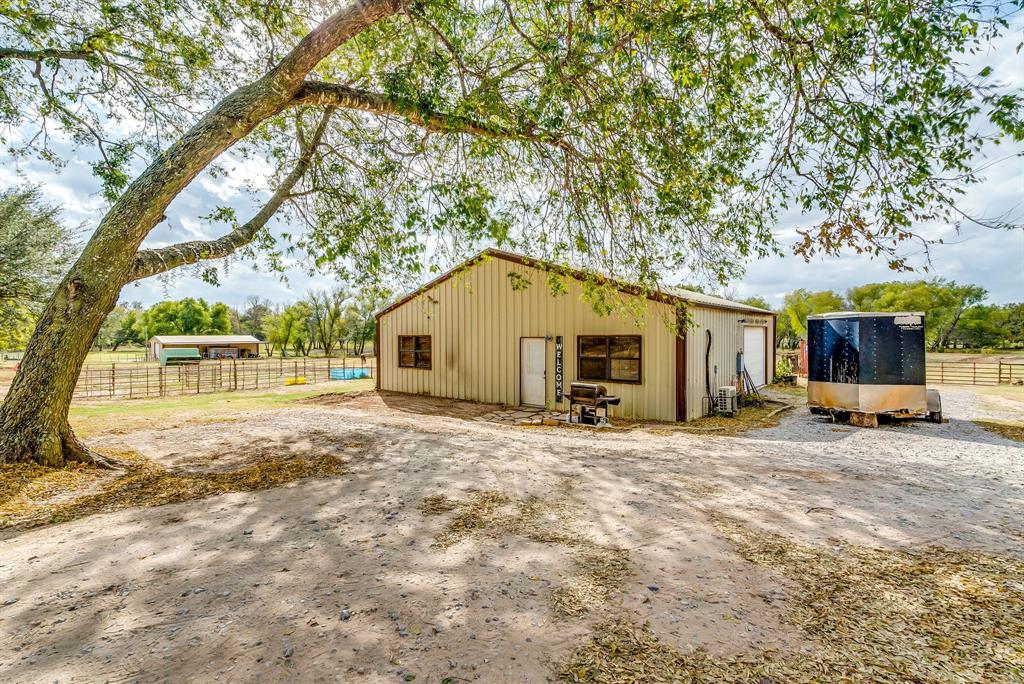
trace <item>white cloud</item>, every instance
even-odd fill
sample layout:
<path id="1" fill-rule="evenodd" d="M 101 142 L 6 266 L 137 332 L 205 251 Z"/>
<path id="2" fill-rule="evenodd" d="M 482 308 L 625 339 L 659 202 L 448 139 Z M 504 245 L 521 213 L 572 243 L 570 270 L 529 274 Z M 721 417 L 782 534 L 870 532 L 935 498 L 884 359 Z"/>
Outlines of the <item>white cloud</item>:
<path id="1" fill-rule="evenodd" d="M 949 242 L 932 249 L 932 274 L 981 285 L 989 290 L 991 302 L 1024 301 L 1024 231 L 999 232 L 966 223 L 958 235 L 950 225 L 920 226 L 923 234 Z M 267 179 L 273 168 L 266 160 L 243 159 L 231 153 L 220 161 L 227 173 L 214 178 L 204 173 L 169 206 L 166 221 L 157 226 L 146 239 L 145 246 L 160 246 L 183 240 L 212 238 L 228 229 L 201 219 L 219 205 L 232 206 L 244 221 L 266 195 Z M 167 280 L 152 279 L 125 287 L 123 298 L 148 304 L 170 297 L 199 296 L 237 306 L 252 294 L 284 303 L 302 296 L 309 290 L 334 287 L 338 282 L 331 276 L 307 276 L 298 259 L 287 258 L 284 283 L 278 274 L 264 272 L 244 263 L 233 263 L 217 288 L 206 283 L 187 270 Z M 923 277 L 921 273 L 897 274 L 890 271 L 884 261 L 852 254 L 835 259 L 816 259 L 808 263 L 791 255 L 766 259 L 751 263 L 744 278 L 729 288 L 740 296 L 762 295 L 777 305 L 785 293 L 797 288 L 843 290 L 865 282 Z M 72 224 L 83 223 L 91 231 L 107 209 L 97 181 L 90 172 L 90 156 L 59 142 L 56 151 L 69 162 L 59 173 L 40 160 L 0 158 L 0 188 L 28 182 L 40 185 L 48 201 L 61 206 L 66 220 Z M 984 151 L 992 159 L 1004 159 L 986 170 L 986 179 L 963 197 L 962 210 L 973 215 L 990 219 L 1010 212 L 1021 218 L 1024 210 L 1024 145 L 991 146 Z M 1020 39 L 1024 22 L 1020 21 L 991 50 L 966 59 L 970 70 L 991 62 L 996 70 L 993 78 L 1010 87 L 1024 90 L 1024 65 L 1015 48 Z M 791 213 L 772 231 L 787 252 L 795 238 L 799 216 Z"/>

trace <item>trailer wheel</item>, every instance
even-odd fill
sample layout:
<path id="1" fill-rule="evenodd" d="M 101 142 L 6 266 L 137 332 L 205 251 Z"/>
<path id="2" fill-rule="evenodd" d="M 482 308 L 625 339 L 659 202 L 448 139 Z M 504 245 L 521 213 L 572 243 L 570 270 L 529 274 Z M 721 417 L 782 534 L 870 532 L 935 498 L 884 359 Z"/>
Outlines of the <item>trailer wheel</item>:
<path id="1" fill-rule="evenodd" d="M 943 423 L 943 418 L 941 410 L 934 412 L 929 412 L 927 416 L 927 421 L 939 424 Z"/>

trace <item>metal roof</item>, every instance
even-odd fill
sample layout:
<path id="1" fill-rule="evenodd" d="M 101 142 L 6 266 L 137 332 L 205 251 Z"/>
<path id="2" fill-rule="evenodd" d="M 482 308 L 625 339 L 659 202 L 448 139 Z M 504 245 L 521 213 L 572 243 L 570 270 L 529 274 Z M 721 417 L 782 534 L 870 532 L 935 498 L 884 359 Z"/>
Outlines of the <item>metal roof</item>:
<path id="1" fill-rule="evenodd" d="M 680 288 L 666 288 L 665 292 L 669 294 L 694 303 L 716 308 L 724 308 L 749 311 L 753 313 L 774 314 L 772 311 L 715 296 Z"/>
<path id="2" fill-rule="evenodd" d="M 448 279 L 458 272 L 476 263 L 487 256 L 512 262 L 544 269 L 552 269 L 578 279 L 585 279 L 587 274 L 569 267 L 551 262 L 493 248 L 487 248 L 454 268 L 408 293 L 375 314 L 378 317 L 402 305 L 422 293 Z M 768 315 L 776 315 L 772 311 L 718 297 L 679 288 L 665 288 L 658 292 L 645 292 L 637 285 L 608 278 L 607 280 L 623 291 L 656 300 L 680 300 L 712 308 L 717 308 Z"/>
<path id="3" fill-rule="evenodd" d="M 263 344 L 260 340 L 250 335 L 159 335 L 151 337 L 149 341 L 151 343 L 155 341 L 164 344 L 190 344 L 203 345 L 226 344 Z"/>
<path id="4" fill-rule="evenodd" d="M 909 316 L 915 316 L 924 317 L 926 313 L 917 311 L 913 312 L 871 312 L 845 311 L 843 312 L 832 312 L 820 314 L 812 314 L 807 316 L 808 320 L 856 318 L 879 318 Z"/>

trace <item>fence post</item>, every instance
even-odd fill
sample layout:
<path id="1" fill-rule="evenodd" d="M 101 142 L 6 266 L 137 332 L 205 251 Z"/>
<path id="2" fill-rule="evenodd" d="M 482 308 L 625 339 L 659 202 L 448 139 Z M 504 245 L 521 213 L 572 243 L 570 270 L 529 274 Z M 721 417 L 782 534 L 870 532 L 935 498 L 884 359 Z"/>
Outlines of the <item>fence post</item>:
<path id="1" fill-rule="evenodd" d="M 972 385 L 976 385 L 977 383 L 976 371 L 977 369 L 977 363 L 975 362 L 973 363 L 972 364 Z"/>
<path id="2" fill-rule="evenodd" d="M 940 363 L 940 384 L 944 384 L 944 368 L 945 362 L 943 361 L 941 362 Z"/>

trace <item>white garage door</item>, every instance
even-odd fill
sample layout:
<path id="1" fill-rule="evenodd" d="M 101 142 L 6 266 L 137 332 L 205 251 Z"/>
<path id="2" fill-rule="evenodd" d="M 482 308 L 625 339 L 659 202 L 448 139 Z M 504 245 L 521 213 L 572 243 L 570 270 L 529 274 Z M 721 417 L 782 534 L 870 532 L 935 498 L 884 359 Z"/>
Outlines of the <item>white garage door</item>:
<path id="1" fill-rule="evenodd" d="M 745 326 L 744 331 L 744 348 L 743 352 L 744 364 L 756 388 L 766 384 L 766 327 Z"/>

